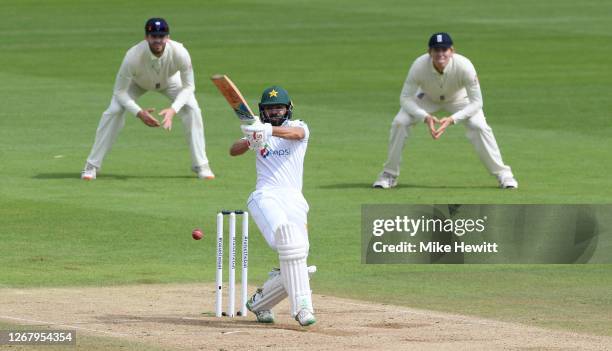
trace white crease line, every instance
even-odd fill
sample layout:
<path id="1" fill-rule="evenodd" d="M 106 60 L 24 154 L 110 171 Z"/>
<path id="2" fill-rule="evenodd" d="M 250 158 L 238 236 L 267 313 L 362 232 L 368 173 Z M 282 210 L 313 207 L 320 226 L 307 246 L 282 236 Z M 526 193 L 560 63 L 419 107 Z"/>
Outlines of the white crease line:
<path id="1" fill-rule="evenodd" d="M 104 331 L 93 329 L 87 328 L 71 325 L 66 324 L 35 320 L 6 316 L 1 316 L 0 314 L 0 319 L 4 319 L 13 320 L 30 323 L 42 324 L 58 326 L 63 327 L 80 330 L 88 331 L 98 333 L 106 334 L 117 337 L 127 337 L 130 335 L 124 334 Z"/>

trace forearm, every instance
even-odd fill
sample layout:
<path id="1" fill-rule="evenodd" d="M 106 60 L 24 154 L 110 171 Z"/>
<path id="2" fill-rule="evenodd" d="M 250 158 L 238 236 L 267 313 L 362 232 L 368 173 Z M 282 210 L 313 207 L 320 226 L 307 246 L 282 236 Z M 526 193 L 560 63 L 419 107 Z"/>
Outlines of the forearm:
<path id="1" fill-rule="evenodd" d="M 451 117 L 455 123 L 469 118 L 476 114 L 478 111 L 482 109 L 482 101 L 472 101 L 461 110 L 453 114 Z"/>
<path id="2" fill-rule="evenodd" d="M 115 84 L 113 90 L 113 94 L 121 105 L 128 111 L 136 116 L 141 109 L 134 99 L 130 96 L 128 92 L 132 83 L 132 75 L 129 68 L 130 64 L 129 62 L 129 58 L 126 56 L 123 61 L 119 70 L 116 77 Z"/>
<path id="3" fill-rule="evenodd" d="M 415 97 L 411 96 L 400 96 L 400 104 L 403 109 L 410 115 L 415 117 L 423 121 L 429 114 L 416 103 Z"/>
<path id="4" fill-rule="evenodd" d="M 472 92 L 471 95 L 468 91 L 468 96 L 469 102 L 464 108 L 454 113 L 451 117 L 455 123 L 469 118 L 476 114 L 481 110 L 483 106 L 482 95 L 480 94 L 480 90 L 477 92 Z"/>
<path id="5" fill-rule="evenodd" d="M 419 106 L 416 100 L 416 96 L 418 91 L 418 85 L 414 79 L 409 75 L 405 82 L 402 90 L 400 96 L 400 105 L 408 114 L 422 120 L 429 115 L 424 109 Z"/>
<path id="6" fill-rule="evenodd" d="M 128 93 L 129 86 L 132 81 L 128 78 L 118 75 L 116 79 L 116 83 L 114 89 L 113 94 L 117 99 L 120 104 L 128 111 L 134 115 L 137 115 L 141 108 L 136 102 Z"/>
<path id="7" fill-rule="evenodd" d="M 171 106 L 177 113 L 187 102 L 191 95 L 195 93 L 195 88 L 191 86 L 187 86 L 182 89 L 181 90 L 173 102 Z"/>
<path id="8" fill-rule="evenodd" d="M 243 154 L 249 150 L 248 141 L 244 139 L 240 139 L 235 142 L 234 142 L 230 148 L 230 152 L 229 150 L 231 156 L 238 156 Z"/>
<path id="9" fill-rule="evenodd" d="M 464 78 L 464 82 L 467 95 L 469 101 L 467 105 L 462 109 L 454 113 L 451 117 L 455 123 L 469 118 L 473 116 L 481 110 L 483 106 L 483 100 L 481 91 L 478 79 L 475 70 L 472 66 Z"/>
<path id="10" fill-rule="evenodd" d="M 272 135 L 278 137 L 285 139 L 294 140 L 302 140 L 305 136 L 305 132 L 303 128 L 299 127 L 282 127 L 272 126 Z"/>
<path id="11" fill-rule="evenodd" d="M 181 72 L 181 76 L 183 87 L 177 95 L 172 104 L 171 107 L 177 112 L 186 104 L 191 95 L 195 93 L 195 87 L 193 70 L 190 70 L 186 72 Z"/>
<path id="12" fill-rule="evenodd" d="M 127 93 L 123 93 L 119 92 L 114 94 L 115 95 L 120 104 L 128 111 L 132 114 L 136 116 L 142 109 L 141 108 L 133 99 L 131 99 Z"/>

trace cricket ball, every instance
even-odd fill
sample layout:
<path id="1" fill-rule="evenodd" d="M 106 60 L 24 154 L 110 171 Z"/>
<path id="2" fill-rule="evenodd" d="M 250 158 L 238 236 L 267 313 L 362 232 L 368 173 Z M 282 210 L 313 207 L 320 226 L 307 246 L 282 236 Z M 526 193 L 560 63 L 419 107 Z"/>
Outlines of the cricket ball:
<path id="1" fill-rule="evenodd" d="M 199 228 L 195 228 L 192 232 L 192 237 L 194 240 L 198 240 L 202 239 L 203 235 L 203 233 Z"/>

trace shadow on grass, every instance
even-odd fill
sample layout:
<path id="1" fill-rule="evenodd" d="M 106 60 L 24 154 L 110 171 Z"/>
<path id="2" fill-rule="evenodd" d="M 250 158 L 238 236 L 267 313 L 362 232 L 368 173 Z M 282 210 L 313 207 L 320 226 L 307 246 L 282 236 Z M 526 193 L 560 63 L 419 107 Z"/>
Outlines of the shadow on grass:
<path id="1" fill-rule="evenodd" d="M 120 180 L 143 179 L 198 179 L 195 175 L 147 175 L 111 174 L 104 173 L 99 175 L 96 179 L 96 181 L 102 181 L 106 179 L 111 180 Z M 32 177 L 34 179 L 80 179 L 80 172 L 71 172 L 69 173 L 43 173 L 37 174 Z"/>
<path id="2" fill-rule="evenodd" d="M 493 185 L 473 185 L 469 186 L 461 185 L 435 185 L 413 184 L 407 184 L 399 184 L 393 189 L 462 189 L 498 189 L 498 187 Z M 325 189 L 363 189 L 368 188 L 374 191 L 380 191 L 389 190 L 391 189 L 386 189 L 372 188 L 372 183 L 343 183 L 339 184 L 333 184 L 323 185 L 318 188 Z"/>

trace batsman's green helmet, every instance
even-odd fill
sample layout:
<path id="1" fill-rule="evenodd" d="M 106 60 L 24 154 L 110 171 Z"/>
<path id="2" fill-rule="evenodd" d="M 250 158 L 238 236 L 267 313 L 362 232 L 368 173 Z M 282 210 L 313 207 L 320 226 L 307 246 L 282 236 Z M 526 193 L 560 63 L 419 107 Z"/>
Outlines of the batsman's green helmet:
<path id="1" fill-rule="evenodd" d="M 289 106 L 291 104 L 291 100 L 287 91 L 283 88 L 279 86 L 273 86 L 264 90 L 261 97 L 260 105 L 264 106 L 267 105 L 276 105 L 280 104 Z"/>
<path id="2" fill-rule="evenodd" d="M 288 93 L 285 89 L 279 86 L 273 86 L 264 90 L 261 97 L 261 101 L 259 104 L 260 119 L 265 123 L 271 123 L 272 125 L 279 126 L 285 121 L 291 118 L 292 116 L 293 105 Z M 269 117 L 264 111 L 264 106 L 268 106 L 270 105 L 283 105 L 287 106 L 287 112 L 285 116 L 275 117 Z"/>

